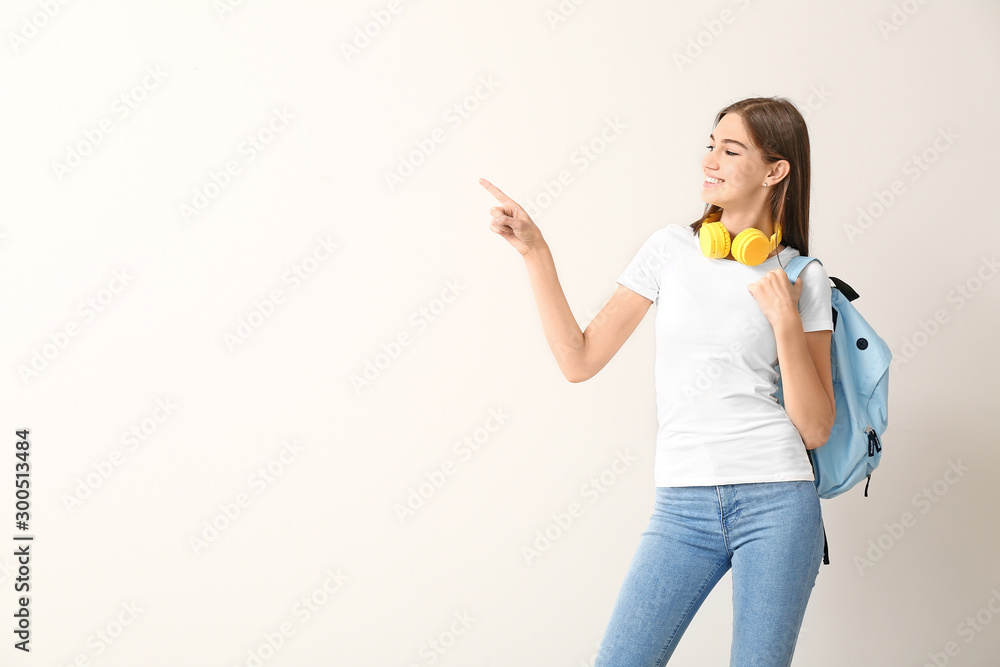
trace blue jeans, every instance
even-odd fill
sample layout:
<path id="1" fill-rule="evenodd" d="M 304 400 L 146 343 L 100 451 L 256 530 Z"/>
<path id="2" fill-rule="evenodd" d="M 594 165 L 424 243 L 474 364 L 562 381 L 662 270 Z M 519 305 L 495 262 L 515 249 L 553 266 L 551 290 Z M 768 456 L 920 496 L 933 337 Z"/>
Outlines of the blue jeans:
<path id="1" fill-rule="evenodd" d="M 824 553 L 824 532 L 819 498 L 812 480 L 685 487 L 657 487 L 653 514 L 641 538 L 613 609 L 594 667 L 660 667 L 666 664 L 693 617 L 715 585 L 731 567 L 734 615 L 730 667 L 785 667 L 790 665 L 802 620 Z"/>

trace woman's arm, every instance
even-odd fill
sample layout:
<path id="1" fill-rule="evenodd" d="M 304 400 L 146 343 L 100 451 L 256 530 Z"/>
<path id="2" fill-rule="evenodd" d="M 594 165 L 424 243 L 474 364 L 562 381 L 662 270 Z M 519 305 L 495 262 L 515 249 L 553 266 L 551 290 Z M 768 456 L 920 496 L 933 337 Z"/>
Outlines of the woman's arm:
<path id="1" fill-rule="evenodd" d="M 547 341 L 560 369 L 569 381 L 575 383 L 584 381 L 592 377 L 604 367 L 634 331 L 653 302 L 621 285 L 601 311 L 582 332 L 572 313 L 558 279 L 551 251 L 545 242 L 540 242 L 524 255 L 524 259 Z"/>
<path id="2" fill-rule="evenodd" d="M 581 364 L 585 345 L 585 337 L 574 317 L 559 281 L 551 252 L 546 243 L 538 242 L 531 250 L 523 255 L 546 339 L 560 369 L 570 382 L 577 382 L 582 372 Z"/>
<path id="3" fill-rule="evenodd" d="M 787 413 L 800 434 L 807 449 L 814 449 L 824 444 L 829 437 L 834 422 L 836 406 L 833 389 L 830 351 L 832 331 L 824 330 L 805 333 L 798 313 L 784 318 L 774 326 L 781 377 L 783 402 Z"/>
<path id="4" fill-rule="evenodd" d="M 805 333 L 797 306 L 802 293 L 802 280 L 791 283 L 783 268 L 777 268 L 767 272 L 761 279 L 748 285 L 748 289 L 757 301 L 772 326 L 775 336 L 781 376 L 783 401 L 786 412 L 799 433 L 807 449 L 814 449 L 823 445 L 828 439 L 834 423 L 836 406 L 833 390 L 830 350 L 832 335 L 831 329 Z"/>
<path id="5" fill-rule="evenodd" d="M 479 182 L 499 200 L 503 206 L 490 208 L 492 217 L 490 229 L 503 237 L 518 250 L 524 259 L 547 341 L 560 369 L 568 380 L 575 383 L 587 380 L 604 367 L 635 329 L 653 301 L 620 285 L 607 304 L 583 332 L 573 316 L 558 278 L 551 252 L 540 231 L 522 207 L 485 179 Z"/>

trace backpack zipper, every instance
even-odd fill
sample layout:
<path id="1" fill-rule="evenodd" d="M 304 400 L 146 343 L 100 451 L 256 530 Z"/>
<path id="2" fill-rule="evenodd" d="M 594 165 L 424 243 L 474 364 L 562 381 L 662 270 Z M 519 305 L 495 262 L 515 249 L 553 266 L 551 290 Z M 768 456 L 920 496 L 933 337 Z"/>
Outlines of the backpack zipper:
<path id="1" fill-rule="evenodd" d="M 881 452 L 881 445 L 877 435 L 873 428 L 869 425 L 866 429 L 868 436 L 868 456 L 873 457 L 877 451 Z"/>

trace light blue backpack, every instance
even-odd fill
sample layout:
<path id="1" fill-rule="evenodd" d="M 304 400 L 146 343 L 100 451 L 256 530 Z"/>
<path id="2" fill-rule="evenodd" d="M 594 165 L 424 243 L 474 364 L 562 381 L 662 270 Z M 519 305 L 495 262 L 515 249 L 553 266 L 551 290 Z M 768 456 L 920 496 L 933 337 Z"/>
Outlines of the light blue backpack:
<path id="1" fill-rule="evenodd" d="M 888 346 L 850 303 L 860 295 L 841 279 L 830 276 L 835 286 L 831 288 L 834 329 L 831 344 L 832 377 L 836 408 L 835 422 L 827 442 L 820 447 L 807 451 L 813 467 L 817 491 L 820 498 L 832 498 L 850 489 L 866 477 L 865 495 L 867 497 L 871 474 L 881 461 L 881 437 L 887 426 L 888 383 L 889 367 L 892 355 Z M 795 281 L 803 268 L 811 261 L 821 261 L 813 257 L 795 256 L 784 269 L 791 282 Z M 779 368 L 776 397 L 783 406 Z M 828 547 L 824 544 L 824 563 L 829 564 Z"/>

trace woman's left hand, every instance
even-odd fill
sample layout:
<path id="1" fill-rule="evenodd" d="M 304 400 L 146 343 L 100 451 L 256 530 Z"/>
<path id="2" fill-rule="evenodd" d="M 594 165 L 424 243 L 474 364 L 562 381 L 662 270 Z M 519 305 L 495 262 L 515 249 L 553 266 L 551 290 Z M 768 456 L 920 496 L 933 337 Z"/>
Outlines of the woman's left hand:
<path id="1" fill-rule="evenodd" d="M 792 317 L 798 317 L 798 303 L 802 290 L 801 279 L 792 284 L 783 268 L 777 268 L 768 272 L 759 280 L 748 285 L 748 289 L 759 305 L 770 323 L 774 326 Z"/>

